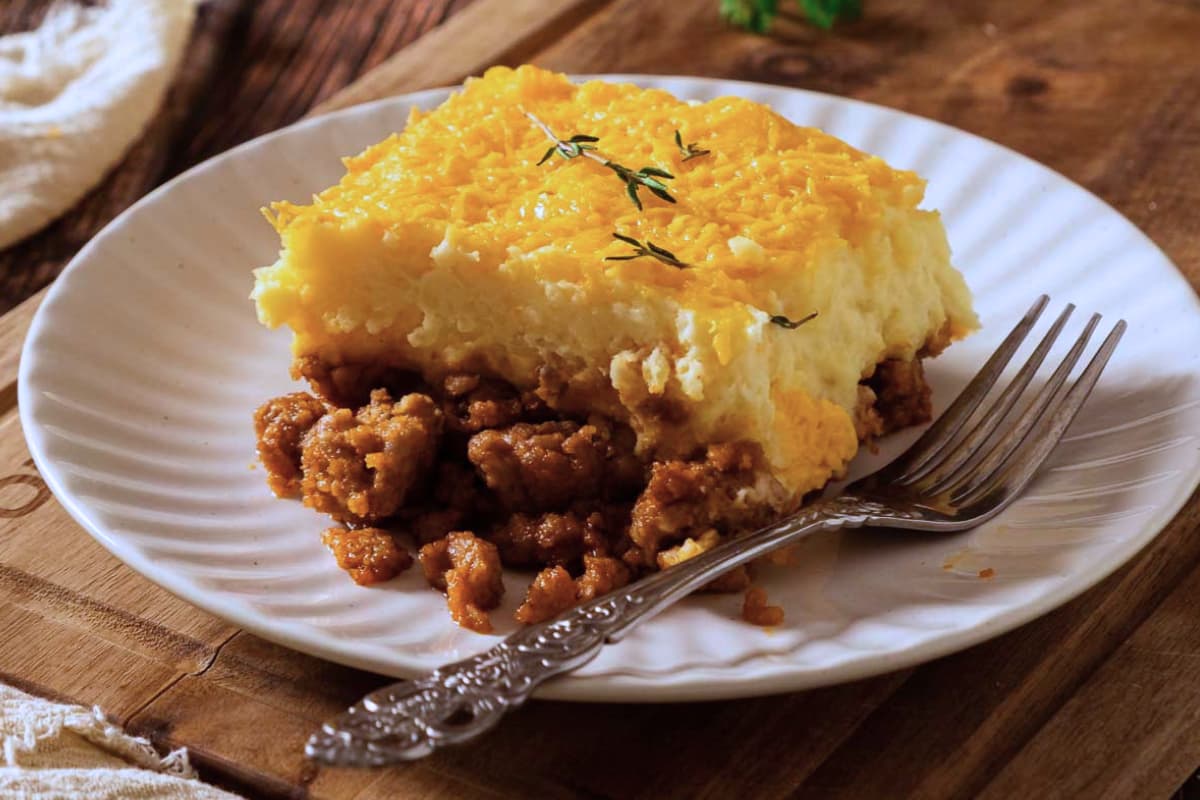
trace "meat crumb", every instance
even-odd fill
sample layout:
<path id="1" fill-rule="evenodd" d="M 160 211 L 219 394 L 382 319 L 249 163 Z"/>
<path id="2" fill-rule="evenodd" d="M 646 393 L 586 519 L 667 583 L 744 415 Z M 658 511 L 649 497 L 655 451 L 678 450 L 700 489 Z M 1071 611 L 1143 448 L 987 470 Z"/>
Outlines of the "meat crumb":
<path id="1" fill-rule="evenodd" d="M 994 569 L 990 568 L 986 568 L 979 570 L 978 577 L 982 579 L 989 579 L 994 577 L 995 573 Z"/>
<path id="2" fill-rule="evenodd" d="M 584 517 L 578 514 L 549 512 L 541 515 L 514 514 L 492 531 L 488 538 L 498 546 L 504 563 L 515 566 L 552 565 L 566 566 L 577 563 L 584 552 L 607 548 L 607 542 L 604 533 L 605 524 L 603 515 L 597 511 Z"/>
<path id="3" fill-rule="evenodd" d="M 556 421 L 537 424 L 519 423 L 506 428 L 485 430 L 472 437 L 468 446 L 468 456 L 488 485 L 508 510 L 529 512 L 562 510 L 573 501 L 596 496 L 604 474 L 605 459 L 604 444 L 595 428 L 568 421 Z"/>
<path id="4" fill-rule="evenodd" d="M 487 611 L 496 607 L 499 603 L 504 591 L 500 558 L 496 546 L 467 531 L 456 531 L 448 534 L 445 538 L 427 544 L 420 549 L 418 556 L 425 577 L 432 586 L 446 592 L 448 606 L 453 620 L 461 626 L 480 633 L 491 633 L 493 629 Z"/>
<path id="5" fill-rule="evenodd" d="M 766 509 L 738 503 L 738 491 L 753 483 L 755 458 L 751 448 L 743 445 L 721 444 L 709 447 L 704 461 L 659 461 L 654 463 L 648 484 L 634 506 L 629 534 L 637 548 L 629 552 L 627 559 L 648 566 L 656 564 L 659 552 L 666 543 L 692 538 L 698 542 L 706 530 L 718 524 L 735 530 L 765 521 Z"/>
<path id="6" fill-rule="evenodd" d="M 348 572 L 355 582 L 361 585 L 369 585 L 389 580 L 409 568 L 414 561 L 408 550 L 397 543 L 390 532 L 376 528 L 346 529 L 335 526 L 322 532 L 322 541 L 332 552 L 339 567 Z"/>
<path id="7" fill-rule="evenodd" d="M 612 557 L 584 555 L 583 559 L 584 571 L 579 578 L 573 579 L 565 568 L 557 565 L 544 569 L 536 575 L 529 587 L 524 601 L 515 614 L 516 621 L 525 624 L 534 624 L 554 618 L 579 603 L 597 598 L 628 584 L 631 578 L 631 571 L 621 560 Z"/>
<path id="8" fill-rule="evenodd" d="M 744 620 L 752 624 L 767 627 L 780 625 L 784 619 L 784 610 L 780 607 L 767 604 L 766 591 L 758 587 L 750 587 L 745 593 L 742 610 L 742 616 Z"/>
<path id="9" fill-rule="evenodd" d="M 611 500 L 631 500 L 645 484 L 645 470 L 634 454 L 636 439 L 632 431 L 596 418 L 586 424 L 565 420 L 537 423 L 518 423 L 507 427 L 484 430 L 474 435 L 468 443 L 468 457 L 488 486 L 508 511 L 532 512 L 561 511 L 571 504 L 599 497 Z"/>
<path id="10" fill-rule="evenodd" d="M 254 418 L 258 455 L 267 471 L 268 485 L 277 497 L 283 498 L 299 496 L 301 489 L 301 456 L 304 437 L 326 412 L 326 406 L 317 398 L 305 392 L 297 392 L 268 400 L 255 411 Z"/>
<path id="11" fill-rule="evenodd" d="M 446 377 L 443 382 L 443 400 L 442 407 L 448 429 L 459 432 L 473 434 L 483 430 L 508 426 L 520 420 L 526 409 L 521 396 L 511 385 L 501 381 L 484 378 L 480 375 L 459 373 Z"/>
<path id="12" fill-rule="evenodd" d="M 876 409 L 877 397 L 874 391 L 866 384 L 859 384 L 857 391 L 857 401 L 854 418 L 854 423 L 857 437 L 861 443 L 871 441 L 884 434 L 884 420 Z"/>
<path id="13" fill-rule="evenodd" d="M 368 403 L 372 391 L 383 388 L 395 397 L 427 389 L 419 374 L 386 364 L 351 364 L 331 365 L 312 355 L 297 357 L 292 368 L 292 377 L 306 379 L 315 394 L 333 406 L 347 408 L 355 408 Z"/>
<path id="14" fill-rule="evenodd" d="M 631 577 L 630 569 L 620 560 L 612 557 L 584 555 L 584 572 L 576 581 L 578 602 L 587 602 L 629 584 Z"/>
<path id="15" fill-rule="evenodd" d="M 877 396 L 873 409 L 879 418 L 883 434 L 914 425 L 922 424 L 932 419 L 932 391 L 925 378 L 921 360 L 917 358 L 909 361 L 894 359 L 883 360 L 878 366 L 874 374 L 867 382 L 870 388 Z"/>
<path id="16" fill-rule="evenodd" d="M 534 624 L 548 620 L 576 605 L 577 589 L 575 582 L 563 566 L 554 566 L 542 570 L 537 574 L 527 590 L 525 600 L 515 613 L 516 620 L 523 624 Z"/>
<path id="17" fill-rule="evenodd" d="M 427 395 L 409 394 L 394 403 L 386 389 L 372 391 L 370 403 L 356 412 L 343 408 L 336 409 L 319 419 L 305 439 L 301 460 L 302 473 L 301 488 L 305 504 L 342 522 L 370 524 L 394 515 L 403 505 L 410 492 L 427 474 L 433 466 L 442 425 L 441 412 Z"/>

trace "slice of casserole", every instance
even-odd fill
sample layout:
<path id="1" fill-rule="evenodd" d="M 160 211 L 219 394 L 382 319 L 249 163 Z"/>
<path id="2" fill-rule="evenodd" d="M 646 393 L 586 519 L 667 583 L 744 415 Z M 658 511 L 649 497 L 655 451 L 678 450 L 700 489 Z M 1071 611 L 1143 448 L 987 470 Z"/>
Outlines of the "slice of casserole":
<path id="1" fill-rule="evenodd" d="M 563 76 L 529 67 L 491 69 L 431 112 L 413 112 L 405 130 L 349 159 L 343 179 L 305 205 L 275 203 L 270 217 L 283 242 L 279 261 L 256 271 L 255 300 L 261 322 L 294 330 L 292 373 L 307 379 L 328 408 L 341 406 L 345 432 L 365 418 L 412 416 L 414 475 L 374 513 L 332 512 L 340 521 L 412 532 L 424 516 L 455 506 L 445 485 L 457 481 L 482 497 L 445 526 L 497 546 L 504 562 L 545 567 L 529 597 L 555 608 L 608 585 L 587 583 L 606 568 L 595 559 L 617 559 L 616 583 L 697 553 L 731 532 L 788 510 L 843 471 L 863 438 L 929 418 L 929 398 L 919 362 L 977 326 L 964 280 L 950 263 L 946 236 L 937 212 L 920 209 L 924 182 L 813 128 L 797 126 L 762 105 L 730 96 L 692 104 L 660 91 L 598 81 L 575 85 Z M 330 461 L 306 454 L 307 426 L 281 438 L 274 430 L 280 486 L 332 485 L 304 475 Z M 435 585 L 456 569 L 452 546 L 435 533 L 417 534 L 440 547 L 426 569 Z M 381 444 L 362 452 L 358 480 L 379 496 Z M 342 507 L 315 489 L 300 492 L 318 510 Z M 429 397 L 442 417 L 414 405 L 413 396 Z M 294 400 L 313 418 L 313 400 Z M 575 541 L 557 551 L 549 541 Z"/>

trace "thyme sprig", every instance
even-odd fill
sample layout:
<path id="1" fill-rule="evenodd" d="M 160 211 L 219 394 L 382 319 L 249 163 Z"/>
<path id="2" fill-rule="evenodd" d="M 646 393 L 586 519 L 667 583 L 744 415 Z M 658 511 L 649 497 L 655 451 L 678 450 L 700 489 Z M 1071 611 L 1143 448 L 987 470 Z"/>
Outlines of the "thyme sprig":
<path id="1" fill-rule="evenodd" d="M 679 260 L 672 252 L 653 243 L 648 240 L 644 244 L 635 238 L 627 236 L 614 232 L 612 237 L 631 246 L 635 252 L 626 255 L 608 256 L 603 260 L 610 261 L 622 261 L 631 260 L 643 257 L 651 257 L 671 266 L 681 269 L 686 269 L 689 265 Z"/>
<path id="2" fill-rule="evenodd" d="M 658 179 L 674 179 L 675 176 L 665 170 L 648 166 L 640 169 L 635 172 L 624 166 L 611 161 L 605 161 L 604 164 L 618 175 L 626 185 L 626 193 L 639 211 L 644 209 L 638 194 L 639 187 L 644 186 L 657 197 L 671 203 L 677 203 L 676 199 L 669 193 L 666 185 Z"/>
<path id="3" fill-rule="evenodd" d="M 527 117 L 554 143 L 538 163 L 542 165 L 556 153 L 565 159 L 585 157 L 597 162 L 613 171 L 625 184 L 627 194 L 638 210 L 643 210 L 643 205 L 638 193 L 640 188 L 644 187 L 659 198 L 671 203 L 677 203 L 676 199 L 670 194 L 662 179 L 674 179 L 675 176 L 663 169 L 647 166 L 635 171 L 597 153 L 594 144 L 600 138 L 584 134 L 576 134 L 565 140 L 558 137 L 551 128 L 531 113 L 522 109 Z"/>
<path id="4" fill-rule="evenodd" d="M 541 166 L 556 153 L 565 159 L 570 159 L 582 155 L 583 151 L 597 149 L 592 143 L 600 141 L 598 137 L 581 134 L 576 134 L 567 140 L 557 142 L 548 149 L 536 166 Z"/>
<path id="5" fill-rule="evenodd" d="M 817 317 L 819 313 L 815 311 L 798 320 L 792 320 L 785 316 L 781 315 L 771 315 L 769 321 L 774 324 L 790 330 L 795 329 Z"/>
<path id="6" fill-rule="evenodd" d="M 679 130 L 675 130 L 674 135 L 674 139 L 678 147 L 682 154 L 682 161 L 685 162 L 695 158 L 710 154 L 711 150 L 699 148 L 697 142 L 692 142 L 685 145 L 682 140 L 681 134 Z"/>

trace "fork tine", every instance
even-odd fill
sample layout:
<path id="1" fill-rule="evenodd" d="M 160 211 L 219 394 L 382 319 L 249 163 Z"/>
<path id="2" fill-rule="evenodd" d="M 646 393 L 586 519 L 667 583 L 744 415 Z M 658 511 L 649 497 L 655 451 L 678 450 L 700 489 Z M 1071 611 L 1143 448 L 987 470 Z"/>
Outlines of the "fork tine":
<path id="1" fill-rule="evenodd" d="M 1064 385 L 1070 373 L 1081 356 L 1100 319 L 1100 314 L 1093 314 L 1082 332 L 1062 361 L 1052 374 L 1048 382 L 1032 399 L 1010 430 L 979 458 L 972 459 L 969 467 L 932 488 L 932 492 L 949 492 L 952 503 L 988 481 L 996 474 L 1025 440 L 1041 418 L 1057 405 L 1065 391 Z"/>
<path id="2" fill-rule="evenodd" d="M 987 507 L 976 510 L 984 516 L 980 521 L 994 515 L 1007 506 L 1007 501 L 1022 492 L 1061 439 L 1091 393 L 1127 327 L 1125 320 L 1119 320 L 1079 377 L 1066 393 L 1062 401 L 1042 422 L 1028 439 L 1001 468 L 994 477 L 961 497 L 961 507 L 966 508 L 982 501 L 987 501 Z"/>
<path id="3" fill-rule="evenodd" d="M 937 493 L 940 484 L 955 475 L 961 467 L 974 457 L 982 455 L 979 450 L 1011 410 L 1038 370 L 1075 308 L 1074 304 L 1068 304 L 1018 373 L 992 405 L 985 412 L 970 433 L 942 456 L 930 460 L 924 468 L 915 471 L 910 479 L 902 483 L 909 484 L 920 481 L 923 490 Z"/>
<path id="4" fill-rule="evenodd" d="M 1049 300 L 1044 294 L 1039 297 L 971 381 L 946 410 L 908 450 L 876 475 L 876 480 L 893 481 L 907 478 L 914 470 L 919 469 L 941 452 L 965 424 L 990 390 L 1041 315 Z"/>

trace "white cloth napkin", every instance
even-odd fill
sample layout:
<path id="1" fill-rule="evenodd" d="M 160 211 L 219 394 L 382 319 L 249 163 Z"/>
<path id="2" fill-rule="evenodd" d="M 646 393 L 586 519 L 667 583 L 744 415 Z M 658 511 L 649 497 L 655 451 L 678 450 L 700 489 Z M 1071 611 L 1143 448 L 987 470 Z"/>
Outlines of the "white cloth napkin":
<path id="1" fill-rule="evenodd" d="M 67 2 L 53 7 L 38 30 L 0 37 L 0 249 L 36 231 L 69 209 L 119 161 L 155 114 L 180 62 L 195 15 L 195 0 L 109 0 L 104 4 L 87 8 Z"/>
<path id="2" fill-rule="evenodd" d="M 128 735 L 105 719 L 100 710 L 49 702 L 0 683 L 0 797 L 28 800 L 66 800 L 70 798 L 145 800 L 238 800 L 236 796 L 198 781 L 182 748 L 161 758 L 147 740 Z"/>

